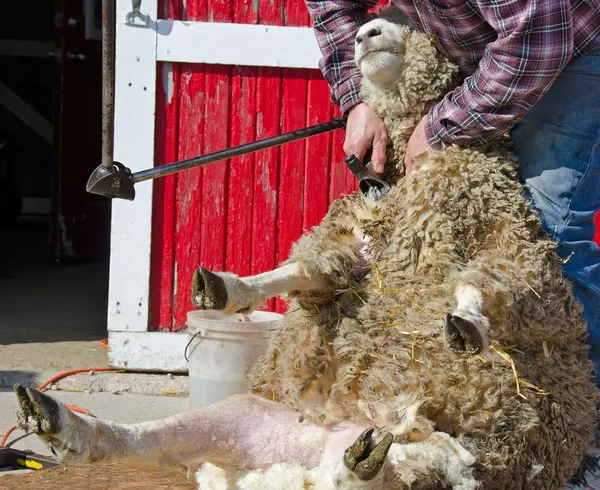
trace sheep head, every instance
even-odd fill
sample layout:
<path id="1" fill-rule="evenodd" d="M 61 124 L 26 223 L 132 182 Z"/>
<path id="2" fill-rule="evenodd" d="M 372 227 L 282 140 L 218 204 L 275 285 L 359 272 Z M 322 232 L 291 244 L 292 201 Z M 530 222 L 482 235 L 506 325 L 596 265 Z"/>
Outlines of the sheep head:
<path id="1" fill-rule="evenodd" d="M 401 76 L 409 33 L 408 28 L 380 19 L 376 19 L 360 27 L 355 39 L 355 61 L 363 77 L 374 86 L 384 90 L 395 89 Z"/>
<path id="2" fill-rule="evenodd" d="M 422 113 L 454 87 L 458 81 L 458 66 L 448 60 L 436 49 L 434 40 L 425 34 L 410 30 L 408 26 L 395 23 L 379 18 L 362 25 L 355 38 L 355 61 L 363 77 L 362 84 L 362 94 L 368 103 L 384 117 L 388 115 L 398 117 L 418 112 Z"/>

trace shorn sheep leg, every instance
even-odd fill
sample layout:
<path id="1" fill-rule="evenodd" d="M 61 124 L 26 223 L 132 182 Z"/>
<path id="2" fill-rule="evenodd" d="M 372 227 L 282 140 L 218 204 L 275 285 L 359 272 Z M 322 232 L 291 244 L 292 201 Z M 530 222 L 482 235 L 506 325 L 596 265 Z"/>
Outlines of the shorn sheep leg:
<path id="1" fill-rule="evenodd" d="M 307 273 L 302 264 L 297 262 L 288 264 L 271 271 L 256 275 L 242 278 L 234 274 L 225 272 L 213 272 L 201 267 L 194 273 L 192 285 L 192 302 L 198 309 L 208 309 L 221 310 L 226 313 L 248 313 L 256 309 L 269 298 L 292 291 L 302 292 L 323 289 L 327 288 L 327 280 L 323 277 L 313 277 Z"/>
<path id="2" fill-rule="evenodd" d="M 307 479 L 315 477 L 333 482 L 331 488 L 378 488 L 383 477 L 382 469 L 388 462 L 387 456 L 392 444 L 392 434 L 375 434 L 374 430 L 349 422 L 341 422 L 327 426 L 299 421 L 298 413 L 287 410 L 277 403 L 252 395 L 239 395 L 230 397 L 204 409 L 184 412 L 161 420 L 130 424 L 120 424 L 73 413 L 63 404 L 37 390 L 14 385 L 19 404 L 18 422 L 23 429 L 36 433 L 63 462 L 117 461 L 137 465 L 164 468 L 180 466 L 195 469 L 207 462 L 235 473 L 240 468 L 246 468 L 246 473 L 254 471 L 266 473 L 275 465 L 285 465 L 291 460 Z"/>
<path id="3" fill-rule="evenodd" d="M 487 333 L 489 325 L 487 318 L 482 314 L 483 301 L 483 297 L 480 291 L 472 285 L 461 284 L 455 290 L 455 295 L 457 303 L 456 309 L 452 314 L 448 314 L 445 321 L 445 327 L 444 331 L 447 348 L 457 353 L 474 355 L 485 351 L 488 346 L 488 337 Z"/>

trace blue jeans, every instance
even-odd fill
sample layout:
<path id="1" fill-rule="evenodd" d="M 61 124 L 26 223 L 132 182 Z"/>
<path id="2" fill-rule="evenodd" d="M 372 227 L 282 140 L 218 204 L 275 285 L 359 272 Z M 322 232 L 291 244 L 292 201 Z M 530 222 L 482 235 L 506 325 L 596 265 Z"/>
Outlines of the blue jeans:
<path id="1" fill-rule="evenodd" d="M 565 276 L 572 282 L 574 294 L 582 305 L 589 332 L 590 356 L 596 367 L 596 381 L 600 386 L 600 247 L 593 242 L 595 213 L 600 209 L 600 46 L 585 56 L 569 64 L 544 96 L 513 129 L 512 134 L 516 153 L 520 163 L 520 175 L 533 206 L 539 214 L 545 229 L 559 244 L 558 252 L 562 259 L 570 258 L 564 265 Z"/>

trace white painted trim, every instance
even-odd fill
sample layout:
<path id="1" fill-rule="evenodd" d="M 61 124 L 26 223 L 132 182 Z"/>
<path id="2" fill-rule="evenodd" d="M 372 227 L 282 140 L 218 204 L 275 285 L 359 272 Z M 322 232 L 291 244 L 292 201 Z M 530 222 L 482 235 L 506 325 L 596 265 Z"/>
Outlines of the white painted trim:
<path id="1" fill-rule="evenodd" d="M 0 55 L 6 56 L 29 57 L 51 59 L 51 53 L 55 47 L 53 42 L 37 41 L 14 39 L 0 39 Z"/>
<path id="2" fill-rule="evenodd" d="M 158 39 L 157 44 L 157 61 L 178 62 L 275 67 L 285 67 L 317 69 L 319 60 L 322 56 L 313 29 L 309 27 L 292 27 L 179 21 L 159 20 L 157 24 Z"/>
<path id="3" fill-rule="evenodd" d="M 114 130 L 114 159 L 122 163 L 135 172 L 152 166 L 154 158 L 156 70 L 156 30 L 125 25 L 126 14 L 131 10 L 131 0 L 117 0 L 116 23 L 115 107 Z M 146 182 L 136 186 L 136 197 L 134 201 L 112 200 L 111 248 L 108 317 L 108 330 L 146 332 L 149 321 L 152 193 L 153 184 Z M 157 16 L 157 0 L 144 0 L 144 11 L 154 20 Z"/>
<path id="4" fill-rule="evenodd" d="M 108 341 L 109 348 L 108 359 L 110 367 L 134 370 L 168 372 L 175 373 L 179 372 L 184 373 L 188 371 L 188 364 L 183 353 L 190 337 L 187 332 L 164 332 L 150 331 L 148 332 L 109 332 Z"/>
<path id="5" fill-rule="evenodd" d="M 27 102 L 1 81 L 0 83 L 0 104 L 4 106 L 42 138 L 51 145 L 53 144 L 53 125 L 47 120 Z"/>

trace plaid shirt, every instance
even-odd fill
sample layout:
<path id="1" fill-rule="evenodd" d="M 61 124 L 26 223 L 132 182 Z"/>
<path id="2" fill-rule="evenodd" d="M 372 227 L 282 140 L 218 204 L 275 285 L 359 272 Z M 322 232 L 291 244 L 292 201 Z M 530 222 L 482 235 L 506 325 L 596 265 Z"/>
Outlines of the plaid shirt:
<path id="1" fill-rule="evenodd" d="M 440 52 L 458 64 L 464 79 L 463 83 L 432 108 L 427 117 L 425 132 L 430 145 L 437 149 L 444 143 L 464 144 L 488 141 L 509 129 L 540 99 L 563 68 L 572 60 L 584 55 L 600 44 L 600 0 L 391 0 L 418 30 L 435 36 Z M 370 19 L 368 10 L 378 4 L 378 0 L 351 1 L 347 0 L 306 1 L 323 56 L 319 65 L 332 90 L 332 102 L 339 104 L 343 115 L 359 101 L 360 74 L 353 60 L 354 38 L 358 28 Z"/>

